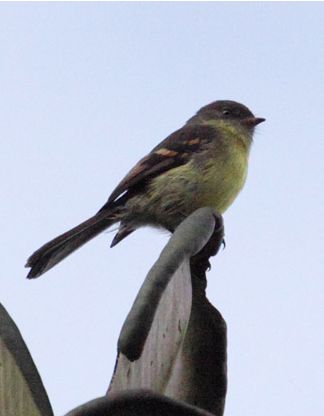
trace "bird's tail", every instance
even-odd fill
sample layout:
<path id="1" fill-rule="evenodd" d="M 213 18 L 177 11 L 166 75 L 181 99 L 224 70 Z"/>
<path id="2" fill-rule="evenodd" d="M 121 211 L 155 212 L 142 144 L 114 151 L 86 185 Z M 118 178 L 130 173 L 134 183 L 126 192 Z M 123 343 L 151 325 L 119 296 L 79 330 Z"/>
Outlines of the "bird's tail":
<path id="1" fill-rule="evenodd" d="M 31 268 L 27 276 L 28 279 L 36 278 L 40 276 L 90 240 L 102 232 L 114 223 L 119 221 L 118 214 L 116 211 L 102 211 L 75 227 L 50 241 L 37 250 L 29 257 L 25 266 Z"/>

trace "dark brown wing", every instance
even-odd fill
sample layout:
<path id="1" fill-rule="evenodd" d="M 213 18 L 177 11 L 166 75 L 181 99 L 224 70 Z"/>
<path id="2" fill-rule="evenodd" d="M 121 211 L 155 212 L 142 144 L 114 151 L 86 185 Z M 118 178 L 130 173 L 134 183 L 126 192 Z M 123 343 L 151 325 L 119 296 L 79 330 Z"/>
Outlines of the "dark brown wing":
<path id="1" fill-rule="evenodd" d="M 157 146 L 146 156 L 139 161 L 117 186 L 110 196 L 106 204 L 100 209 L 102 210 L 110 207 L 120 196 L 126 192 L 136 191 L 143 187 L 153 178 L 171 169 L 184 164 L 189 161 L 193 153 L 199 152 L 203 150 L 207 144 L 215 138 L 217 134 L 215 129 L 209 126 L 199 125 L 189 125 L 181 128 L 170 135 Z"/>

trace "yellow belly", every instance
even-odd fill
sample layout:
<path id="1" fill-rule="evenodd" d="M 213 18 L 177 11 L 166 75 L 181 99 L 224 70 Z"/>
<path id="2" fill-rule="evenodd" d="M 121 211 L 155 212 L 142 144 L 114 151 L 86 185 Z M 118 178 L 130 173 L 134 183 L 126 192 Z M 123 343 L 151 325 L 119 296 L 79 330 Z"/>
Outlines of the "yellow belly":
<path id="1" fill-rule="evenodd" d="M 193 157 L 191 161 L 186 164 L 170 170 L 154 178 L 146 189 L 145 193 L 130 199 L 127 206 L 135 223 L 142 225 L 149 224 L 162 226 L 168 229 L 172 230 L 186 217 L 199 208 L 206 206 L 212 207 L 221 214 L 230 206 L 244 185 L 247 174 L 249 146 L 245 146 L 237 135 L 226 136 L 226 142 L 217 142 L 211 145 L 208 150 Z"/>
<path id="2" fill-rule="evenodd" d="M 145 200 L 143 201 L 141 212 L 145 212 L 145 220 L 152 224 L 158 224 L 163 225 L 167 228 L 172 229 L 178 225 L 184 218 L 200 207 L 208 206 L 212 207 L 221 214 L 229 207 L 243 186 L 247 175 L 247 154 L 238 150 L 234 150 L 224 156 L 207 159 L 204 163 L 198 164 L 192 161 L 187 164 L 170 170 L 154 179 L 149 187 Z"/>
<path id="3" fill-rule="evenodd" d="M 215 163 L 210 163 L 207 169 L 204 170 L 201 181 L 202 191 L 198 193 L 199 195 L 199 205 L 204 206 L 211 206 L 216 209 L 217 212 L 222 213 L 230 206 L 244 185 L 247 174 L 247 155 L 242 154 L 242 152 L 235 152 L 223 160 L 215 160 Z"/>

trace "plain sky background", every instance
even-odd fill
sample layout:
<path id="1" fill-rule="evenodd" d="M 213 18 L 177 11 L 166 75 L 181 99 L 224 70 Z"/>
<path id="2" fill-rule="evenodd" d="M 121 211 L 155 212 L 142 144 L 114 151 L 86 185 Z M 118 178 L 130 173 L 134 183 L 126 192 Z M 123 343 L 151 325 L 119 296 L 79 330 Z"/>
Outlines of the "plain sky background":
<path id="1" fill-rule="evenodd" d="M 146 274 L 168 239 L 168 234 L 150 229 L 139 230 L 111 251 L 112 232 L 106 232 L 38 280 L 26 281 L 25 259 L 40 245 L 96 212 L 105 202 L 113 188 L 134 164 L 163 138 L 179 127 L 203 105 L 217 99 L 234 99 L 248 105 L 254 113 L 267 119 L 256 131 L 246 187 L 225 215 L 226 249 L 212 260 L 212 269 L 208 275 L 208 298 L 222 313 L 228 324 L 228 363 L 229 381 L 226 416 L 323 415 L 324 339 L 324 267 L 323 262 L 324 206 L 324 3 L 0 3 L 0 83 L 1 265 L 1 300 L 18 325 L 40 372 L 56 415 L 61 415 L 77 405 L 104 394 L 109 383 L 115 361 L 117 337 L 124 319 Z"/>

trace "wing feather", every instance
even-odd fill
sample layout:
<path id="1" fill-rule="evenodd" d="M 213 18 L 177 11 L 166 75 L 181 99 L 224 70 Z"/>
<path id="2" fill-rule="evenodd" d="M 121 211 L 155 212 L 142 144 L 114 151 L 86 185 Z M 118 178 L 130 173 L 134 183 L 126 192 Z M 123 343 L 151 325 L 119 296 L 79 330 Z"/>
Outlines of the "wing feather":
<path id="1" fill-rule="evenodd" d="M 125 193 L 133 194 L 133 192 L 145 187 L 146 184 L 155 177 L 171 169 L 187 163 L 191 158 L 193 154 L 204 150 L 207 144 L 217 137 L 217 132 L 213 127 L 202 125 L 186 125 L 169 136 L 158 145 L 147 155 L 138 162 L 116 187 L 110 196 L 106 204 L 102 207 L 100 211 L 110 207 Z"/>

